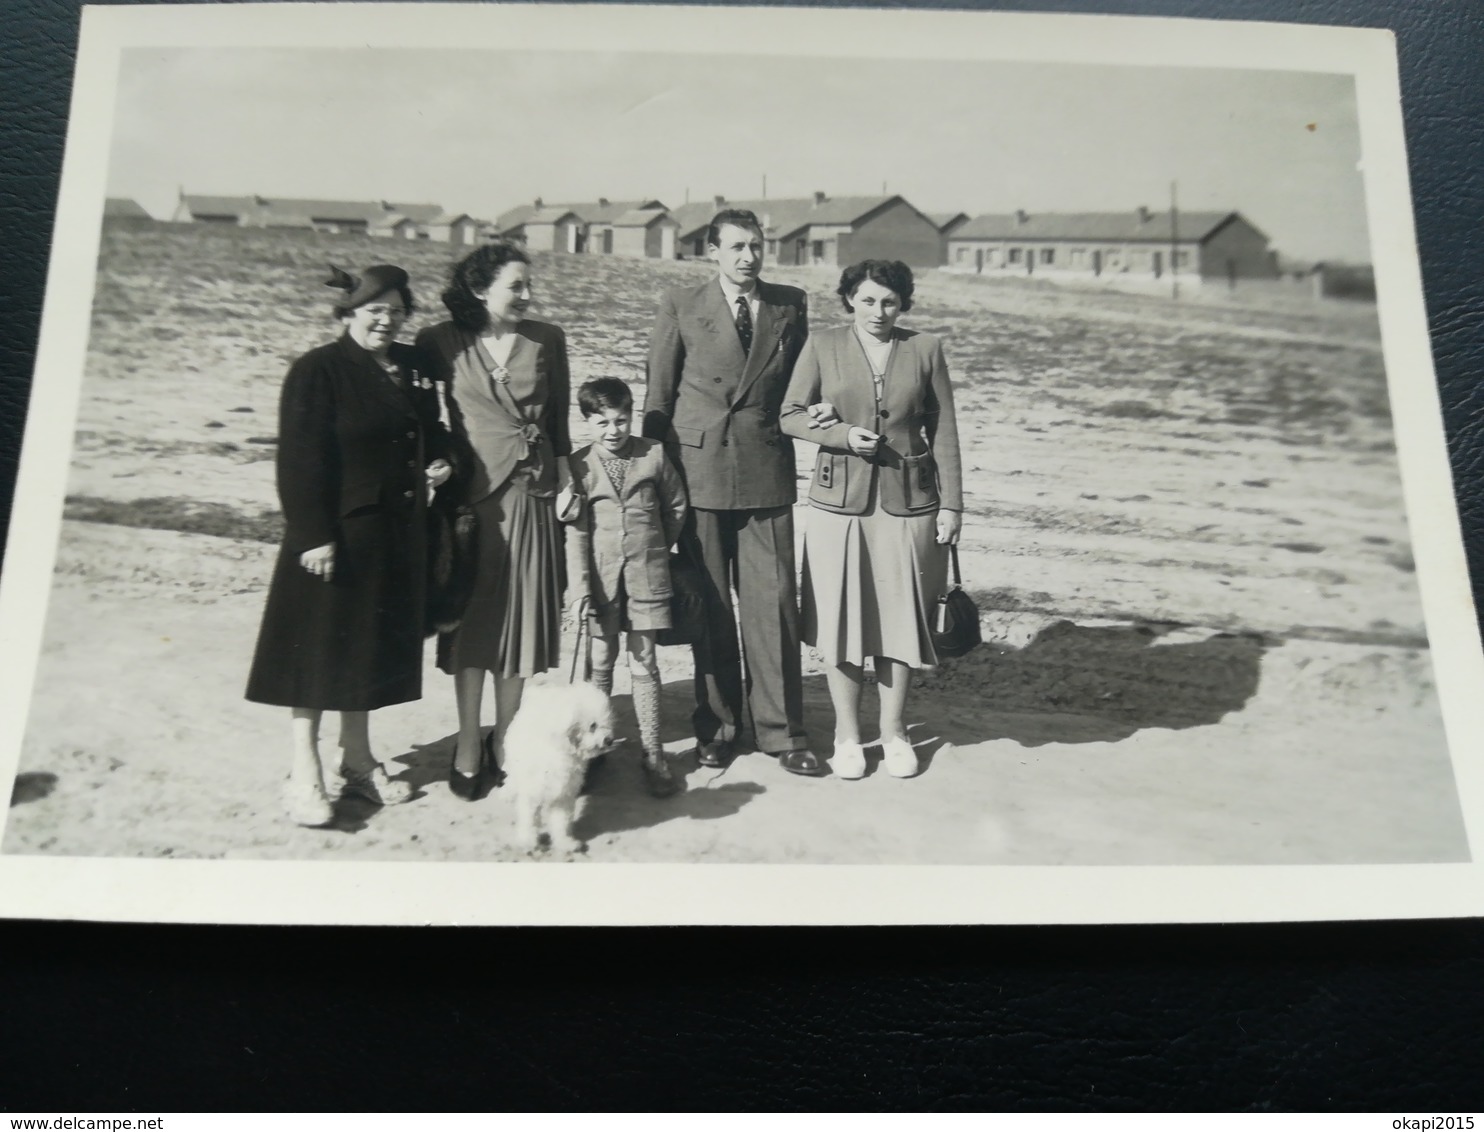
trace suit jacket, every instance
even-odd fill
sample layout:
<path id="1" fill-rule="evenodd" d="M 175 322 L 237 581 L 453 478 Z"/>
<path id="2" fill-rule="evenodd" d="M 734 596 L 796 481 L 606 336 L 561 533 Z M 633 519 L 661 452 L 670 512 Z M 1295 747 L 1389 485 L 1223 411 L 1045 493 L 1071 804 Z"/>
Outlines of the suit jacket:
<path id="1" fill-rule="evenodd" d="M 666 441 L 684 476 L 692 507 L 716 510 L 767 508 L 792 504 L 796 497 L 793 445 L 779 428 L 779 413 L 791 372 L 808 334 L 806 295 L 796 288 L 759 282 L 759 307 L 751 350 L 744 355 L 736 330 L 734 313 L 728 306 L 716 277 L 703 284 L 670 290 L 662 297 L 651 337 L 644 408 L 644 436 Z"/>
<path id="2" fill-rule="evenodd" d="M 421 355 L 408 345 L 392 344 L 388 355 L 402 370 L 401 386 L 383 370 L 373 357 L 347 334 L 334 342 L 311 350 L 293 362 L 281 390 L 276 474 L 286 523 L 285 548 L 295 554 L 337 541 L 341 519 L 362 508 L 378 506 L 404 513 L 411 523 L 426 498 L 426 465 L 448 454 L 447 436 L 439 422 L 438 396 L 424 369 Z"/>
<path id="3" fill-rule="evenodd" d="M 507 365 L 511 381 L 496 394 L 490 374 L 494 363 L 477 336 L 448 321 L 422 330 L 415 341 L 438 379 L 447 383 L 450 421 L 456 443 L 454 494 L 473 504 L 500 489 L 515 473 L 522 477 L 533 494 L 554 495 L 557 489 L 556 459 L 571 452 L 569 436 L 570 380 L 565 334 L 560 327 L 527 319 L 519 324 Z"/>
<path id="4" fill-rule="evenodd" d="M 869 361 L 851 325 L 818 332 L 808 341 L 795 368 L 783 407 L 782 428 L 789 435 L 821 444 L 810 489 L 811 505 L 839 513 L 860 514 L 869 509 L 873 494 L 887 512 L 900 515 L 963 509 L 961 459 L 951 386 L 941 345 L 933 335 L 895 328 L 881 395 L 878 401 Z M 849 451 L 846 435 L 854 425 L 883 435 L 876 455 L 868 460 Z M 822 401 L 833 404 L 841 420 L 825 429 L 810 429 L 807 406 Z"/>
<path id="5" fill-rule="evenodd" d="M 668 550 L 679 538 L 687 510 L 686 493 L 680 477 L 658 441 L 635 437 L 630 440 L 630 459 L 622 490 L 616 492 L 594 445 L 584 447 L 570 457 L 575 485 L 586 498 L 580 517 L 567 528 L 567 557 L 570 594 L 589 594 L 600 609 L 613 601 L 621 575 L 628 596 L 641 600 L 668 599 L 672 594 Z"/>

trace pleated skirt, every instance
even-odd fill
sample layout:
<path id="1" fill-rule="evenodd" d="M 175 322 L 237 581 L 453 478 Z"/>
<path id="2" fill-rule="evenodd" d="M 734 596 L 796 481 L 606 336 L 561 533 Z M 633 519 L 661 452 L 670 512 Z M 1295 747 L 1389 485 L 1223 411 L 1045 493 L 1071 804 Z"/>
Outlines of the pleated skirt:
<path id="1" fill-rule="evenodd" d="M 916 669 L 938 664 L 930 633 L 932 611 L 946 587 L 947 549 L 936 542 L 936 515 L 894 516 L 875 508 L 863 515 L 841 515 L 810 507 L 805 520 L 801 596 L 801 635 L 804 642 L 818 649 L 827 663 L 862 665 L 868 657 L 885 656 Z"/>
<path id="2" fill-rule="evenodd" d="M 559 665 L 562 598 L 562 546 L 554 499 L 528 495 L 522 482 L 513 480 L 474 506 L 477 520 L 477 567 L 473 591 L 457 630 L 439 637 L 438 659 L 440 669 L 451 674 L 463 668 L 478 668 L 503 676 L 532 676 Z"/>

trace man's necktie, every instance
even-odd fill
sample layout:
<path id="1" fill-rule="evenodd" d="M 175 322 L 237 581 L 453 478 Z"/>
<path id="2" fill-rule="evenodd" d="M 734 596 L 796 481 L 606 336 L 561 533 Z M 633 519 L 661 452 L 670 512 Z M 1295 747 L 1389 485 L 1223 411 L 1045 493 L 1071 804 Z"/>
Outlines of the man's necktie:
<path id="1" fill-rule="evenodd" d="M 745 296 L 738 296 L 737 301 L 736 328 L 745 355 L 749 352 L 752 343 L 754 330 L 748 303 Z"/>

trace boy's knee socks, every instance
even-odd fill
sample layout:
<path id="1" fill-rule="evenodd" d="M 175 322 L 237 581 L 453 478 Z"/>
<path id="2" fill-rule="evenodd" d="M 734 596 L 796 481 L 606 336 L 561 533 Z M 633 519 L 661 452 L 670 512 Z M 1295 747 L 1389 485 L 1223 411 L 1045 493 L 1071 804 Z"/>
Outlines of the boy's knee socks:
<path id="1" fill-rule="evenodd" d="M 613 682 L 613 668 L 601 669 L 595 667 L 592 672 L 590 682 L 606 695 L 611 697 Z"/>
<path id="2" fill-rule="evenodd" d="M 658 682 L 656 678 L 647 673 L 632 673 L 632 697 L 643 749 L 646 754 L 659 753 L 662 749 L 660 738 L 660 716 Z"/>

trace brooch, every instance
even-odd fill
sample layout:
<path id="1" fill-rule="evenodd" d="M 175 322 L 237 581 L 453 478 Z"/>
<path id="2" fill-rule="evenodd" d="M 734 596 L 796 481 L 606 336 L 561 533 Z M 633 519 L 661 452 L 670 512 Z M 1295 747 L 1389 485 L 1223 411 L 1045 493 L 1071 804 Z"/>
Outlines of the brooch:
<path id="1" fill-rule="evenodd" d="M 508 385 L 511 379 L 511 374 L 504 366 L 498 363 L 494 363 L 490 373 L 490 377 L 502 385 Z"/>

